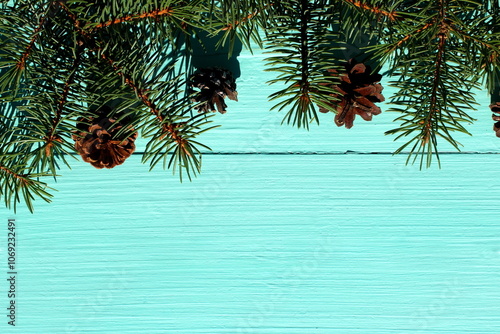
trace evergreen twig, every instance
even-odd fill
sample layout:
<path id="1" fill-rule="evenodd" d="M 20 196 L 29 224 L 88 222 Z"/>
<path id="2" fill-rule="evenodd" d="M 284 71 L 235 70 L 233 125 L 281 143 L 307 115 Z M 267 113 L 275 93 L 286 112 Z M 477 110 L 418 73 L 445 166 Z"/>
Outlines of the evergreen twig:
<path id="1" fill-rule="evenodd" d="M 466 126 L 475 120 L 468 114 L 476 105 L 472 90 L 479 88 L 483 79 L 494 102 L 500 100 L 500 6 L 497 0 L 480 1 L 476 0 L 283 0 L 219 0 L 73 1 L 37 1 L 16 0 L 0 2 L 0 192 L 8 208 L 24 200 L 31 211 L 35 197 L 50 201 L 49 186 L 41 178 L 49 176 L 56 178 L 61 163 L 69 166 L 68 156 L 76 156 L 71 137 L 83 120 L 94 119 L 103 106 L 113 105 L 112 117 L 127 124 L 114 132 L 117 137 L 137 132 L 148 139 L 142 161 L 149 162 L 151 169 L 159 164 L 190 176 L 200 172 L 202 151 L 210 149 L 196 140 L 198 136 L 214 127 L 210 116 L 192 113 L 190 100 L 181 77 L 189 77 L 194 70 L 188 66 L 181 72 L 175 61 L 191 65 L 191 41 L 205 35 L 216 38 L 219 46 L 229 46 L 230 55 L 238 39 L 250 52 L 254 45 L 267 49 L 266 70 L 277 75 L 268 82 L 278 89 L 268 98 L 276 103 L 273 109 L 286 112 L 283 122 L 308 129 L 311 122 L 320 123 L 317 110 L 338 112 L 337 120 L 342 121 L 349 108 L 340 103 L 338 87 L 344 62 L 352 58 L 386 69 L 397 92 L 390 99 L 390 111 L 398 112 L 396 127 L 386 132 L 404 142 L 394 153 L 408 152 L 408 162 L 420 160 L 421 167 L 429 166 L 444 141 L 459 150 L 460 144 L 452 134 L 458 132 L 469 134 Z M 381 89 L 379 84 L 364 89 Z"/>

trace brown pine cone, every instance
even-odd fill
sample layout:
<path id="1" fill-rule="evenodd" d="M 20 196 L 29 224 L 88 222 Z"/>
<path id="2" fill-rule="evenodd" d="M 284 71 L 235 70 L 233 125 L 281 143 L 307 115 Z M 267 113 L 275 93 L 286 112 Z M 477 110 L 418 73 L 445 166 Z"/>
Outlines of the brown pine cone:
<path id="1" fill-rule="evenodd" d="M 230 71 L 219 68 L 209 68 L 205 69 L 199 69 L 190 78 L 189 83 L 190 91 L 195 92 L 194 88 L 200 89 L 199 90 L 193 99 L 194 102 L 201 102 L 196 108 L 199 112 L 218 111 L 223 114 L 226 112 L 227 105 L 225 104 L 224 100 L 226 96 L 232 100 L 237 101 L 236 83 Z"/>
<path id="2" fill-rule="evenodd" d="M 72 137 L 75 142 L 74 146 L 84 161 L 99 169 L 104 168 L 112 168 L 123 163 L 135 150 L 135 144 L 134 142 L 138 135 L 137 132 L 122 140 L 112 137 L 124 126 L 120 123 L 113 125 L 117 121 L 104 115 L 95 118 L 85 119 L 82 118 L 78 119 L 77 127 L 80 131 L 75 132 Z"/>
<path id="3" fill-rule="evenodd" d="M 492 112 L 493 112 L 492 117 L 492 119 L 496 122 L 493 127 L 493 131 L 494 130 L 497 137 L 500 137 L 500 102 L 495 102 L 497 103 L 492 104 L 489 106 Z"/>
<path id="4" fill-rule="evenodd" d="M 382 76 L 379 74 L 372 74 L 370 67 L 362 63 L 358 63 L 352 58 L 345 64 L 346 72 L 339 76 L 341 83 L 332 87 L 339 93 L 330 95 L 340 100 L 333 103 L 328 104 L 336 110 L 335 123 L 339 126 L 345 125 L 346 128 L 352 128 L 356 114 L 361 116 L 365 121 L 370 121 L 373 115 L 377 115 L 381 113 L 380 107 L 376 106 L 374 102 L 383 102 L 385 99 L 382 94 L 383 87 L 379 82 Z M 320 106 L 319 111 L 325 113 L 330 111 Z M 336 70 L 328 71 L 333 75 L 338 75 Z"/>

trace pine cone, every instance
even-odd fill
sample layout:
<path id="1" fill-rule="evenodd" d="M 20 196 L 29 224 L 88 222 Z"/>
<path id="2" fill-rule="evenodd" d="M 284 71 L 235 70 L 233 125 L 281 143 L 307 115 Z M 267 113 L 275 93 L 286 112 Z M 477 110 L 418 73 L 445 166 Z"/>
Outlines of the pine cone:
<path id="1" fill-rule="evenodd" d="M 334 104 L 329 104 L 331 107 L 336 109 L 335 123 L 339 126 L 345 125 L 346 128 L 352 128 L 356 114 L 361 116 L 365 121 L 370 121 L 373 115 L 377 115 L 381 113 L 381 109 L 373 103 L 378 102 L 383 102 L 385 99 L 382 94 L 383 87 L 379 82 L 382 77 L 380 74 L 372 74 L 370 67 L 362 63 L 358 63 L 353 59 L 351 59 L 345 64 L 346 72 L 340 75 L 340 84 L 332 87 L 339 93 L 329 95 L 341 99 Z M 320 106 L 319 111 L 325 113 L 330 111 Z M 338 75 L 336 70 L 328 70 L 333 75 Z"/>
<path id="2" fill-rule="evenodd" d="M 189 81 L 191 92 L 196 91 L 192 88 L 197 88 L 199 90 L 193 99 L 194 102 L 201 102 L 196 108 L 199 112 L 216 111 L 216 110 L 223 114 L 226 112 L 227 105 L 225 104 L 224 100 L 226 96 L 232 100 L 237 101 L 236 83 L 230 71 L 219 68 L 208 68 L 206 69 L 199 69 L 192 75 Z"/>
<path id="3" fill-rule="evenodd" d="M 112 137 L 124 126 L 119 123 L 115 124 L 117 120 L 107 117 L 106 113 L 94 118 L 87 119 L 81 118 L 78 119 L 77 127 L 80 131 L 75 132 L 72 137 L 75 142 L 75 148 L 81 156 L 84 161 L 99 169 L 104 168 L 112 168 L 123 163 L 135 150 L 135 146 L 134 142 L 137 137 L 137 132 L 122 140 Z"/>
<path id="4" fill-rule="evenodd" d="M 500 102 L 495 102 L 497 103 L 492 104 L 489 106 L 492 112 L 493 112 L 492 117 L 493 120 L 497 122 L 493 125 L 493 129 L 495 132 L 497 137 L 500 137 Z"/>

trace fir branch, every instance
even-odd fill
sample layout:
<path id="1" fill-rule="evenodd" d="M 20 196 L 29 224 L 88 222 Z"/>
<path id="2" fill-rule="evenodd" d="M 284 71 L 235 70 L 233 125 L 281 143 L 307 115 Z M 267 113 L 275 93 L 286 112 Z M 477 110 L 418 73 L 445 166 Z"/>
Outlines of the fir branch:
<path id="1" fill-rule="evenodd" d="M 17 204 L 21 202 L 21 195 L 30 213 L 34 212 L 33 200 L 37 197 L 47 202 L 51 202 L 52 195 L 46 189 L 55 190 L 55 189 L 48 187 L 46 183 L 39 181 L 39 177 L 45 177 L 51 175 L 46 173 L 26 173 L 26 169 L 20 161 L 12 160 L 12 156 L 7 158 L 3 155 L 0 159 L 0 178 L 3 183 L 1 188 L 0 186 L 0 197 L 3 197 L 5 205 L 8 208 L 13 207 L 15 213 L 17 209 Z M 14 167 L 9 167 L 4 164 L 7 162 L 14 165 Z"/>
<path id="2" fill-rule="evenodd" d="M 435 68 L 432 80 L 432 87 L 430 91 L 430 101 L 425 119 L 422 123 L 422 134 L 420 139 L 422 147 L 432 142 L 432 148 L 429 148 L 427 158 L 427 167 L 430 167 L 433 149 L 437 152 L 436 132 L 438 132 L 437 123 L 440 119 L 441 107 L 438 102 L 438 94 L 440 89 L 442 89 L 442 69 L 444 61 L 444 56 L 446 48 L 447 30 L 444 23 L 445 21 L 445 16 L 444 7 L 441 0 L 440 2 L 441 6 L 440 17 L 441 20 L 440 25 L 440 31 L 437 36 L 439 41 L 437 47 L 437 53 L 435 61 Z M 439 162 L 439 155 L 437 155 L 438 160 Z"/>
<path id="3" fill-rule="evenodd" d="M 352 5 L 362 10 L 365 10 L 373 14 L 380 15 L 384 16 L 388 18 L 392 21 L 394 21 L 399 18 L 398 14 L 394 11 L 386 11 L 379 7 L 372 6 L 364 2 L 356 0 L 339 0 Z"/>
<path id="4" fill-rule="evenodd" d="M 82 59 L 82 54 L 84 50 L 83 41 L 79 41 L 78 46 L 76 50 L 76 54 L 70 69 L 70 74 L 68 78 L 64 83 L 60 101 L 58 103 L 55 116 L 56 116 L 52 123 L 56 124 L 60 121 L 64 108 L 68 100 L 68 96 L 70 92 L 71 85 L 74 83 L 76 75 Z"/>
<path id="5" fill-rule="evenodd" d="M 84 49 L 82 41 L 79 41 L 78 47 L 76 50 L 76 54 L 71 67 L 70 74 L 68 78 L 64 83 L 62 92 L 61 97 L 59 101 L 55 110 L 55 116 L 52 120 L 52 126 L 45 137 L 43 138 L 46 142 L 45 151 L 45 155 L 50 158 L 52 150 L 54 146 L 54 142 L 62 143 L 64 141 L 62 139 L 56 132 L 62 117 L 63 112 L 69 96 L 71 87 L 75 81 L 76 75 L 81 62 L 82 54 Z"/>
<path id="6" fill-rule="evenodd" d="M 288 86 L 284 89 L 277 91 L 270 96 L 270 100 L 283 99 L 272 108 L 280 111 L 287 108 L 288 112 L 282 121 L 301 127 L 309 128 L 309 123 L 314 121 L 319 124 L 316 109 L 316 105 L 332 110 L 331 102 L 336 100 L 330 95 L 334 93 L 332 86 L 338 79 L 327 71 L 339 66 L 333 53 L 335 49 L 336 36 L 330 29 L 330 25 L 336 20 L 328 4 L 323 1 L 302 0 L 298 2 L 292 1 L 281 4 L 282 8 L 277 9 L 287 13 L 287 16 L 278 17 L 277 25 L 267 37 L 268 43 L 268 49 L 280 54 L 266 59 L 270 71 L 276 71 L 281 73 L 278 78 L 268 82 L 272 84 L 281 82 Z"/>
<path id="7" fill-rule="evenodd" d="M 161 9 L 155 9 L 151 11 L 139 14 L 129 15 L 119 18 L 110 20 L 96 25 L 88 24 L 83 28 L 88 30 L 91 26 L 93 29 L 98 29 L 121 23 L 134 21 L 149 18 L 159 19 L 160 17 L 167 16 L 172 16 L 174 12 L 172 7 L 169 7 Z"/>
<path id="8" fill-rule="evenodd" d="M 424 123 L 424 132 L 422 140 L 422 145 L 427 144 L 433 134 L 432 128 L 435 121 L 434 120 L 440 111 L 437 101 L 438 97 L 438 91 L 441 86 L 442 66 L 443 66 L 446 43 L 448 32 L 447 22 L 445 7 L 443 0 L 440 0 L 440 11 L 438 27 L 439 25 L 439 32 L 437 35 L 438 40 L 437 51 L 434 74 L 432 81 L 431 98 L 430 96 L 429 112 Z"/>
<path id="9" fill-rule="evenodd" d="M 92 38 L 87 30 L 84 29 L 84 25 L 83 23 L 73 11 L 66 5 L 65 1 L 59 1 L 59 4 L 63 9 L 73 23 L 74 27 L 84 40 L 88 42 Z"/>
<path id="10" fill-rule="evenodd" d="M 459 144 L 449 133 L 455 131 L 468 133 L 461 123 L 465 122 L 472 123 L 472 118 L 464 112 L 464 106 L 472 108 L 474 101 L 469 90 L 477 85 L 479 74 L 468 69 L 470 66 L 478 63 L 478 55 L 470 55 L 471 50 L 475 46 L 465 43 L 461 37 L 454 33 L 455 27 L 465 25 L 465 21 L 456 15 L 463 12 L 462 4 L 453 5 L 447 0 L 440 0 L 437 4 L 422 8 L 422 12 L 416 15 L 431 17 L 430 21 L 416 31 L 424 32 L 422 27 L 426 27 L 427 32 L 423 34 L 413 34 L 412 43 L 405 44 L 397 42 L 409 40 L 404 38 L 385 45 L 385 52 L 395 50 L 394 45 L 400 46 L 394 59 L 394 74 L 401 76 L 396 85 L 400 90 L 391 101 L 395 104 L 405 106 L 405 109 L 394 108 L 394 110 L 404 114 L 395 120 L 403 120 L 401 127 L 385 132 L 389 134 L 399 134 L 396 139 L 417 133 L 405 144 L 394 152 L 399 153 L 411 144 L 414 144 L 409 153 L 408 162 L 413 153 L 415 160 L 419 154 L 421 158 L 420 167 L 424 166 L 424 157 L 428 168 L 431 164 L 432 157 L 435 153 L 439 163 L 438 147 L 438 137 L 443 138 L 459 151 Z M 401 25 L 401 30 L 416 29 Z M 450 95 L 452 90 L 459 91 L 452 98 Z M 477 4 L 468 4 L 470 10 Z M 429 52 L 429 45 L 432 45 L 433 52 Z M 433 73 L 430 77 L 425 73 Z M 466 59 L 462 55 L 469 55 Z"/>
<path id="11" fill-rule="evenodd" d="M 34 46 L 38 39 L 43 29 L 49 15 L 51 11 L 56 10 L 56 7 L 60 4 L 57 2 L 51 2 L 48 6 L 45 12 L 39 20 L 37 27 L 33 31 L 31 35 L 32 36 L 27 47 L 25 49 L 17 63 L 16 67 L 22 70 L 26 68 L 26 62 L 30 55 Z"/>
<path id="12" fill-rule="evenodd" d="M 227 41 L 229 41 L 229 56 L 231 56 L 236 40 L 239 40 L 250 52 L 253 48 L 252 41 L 259 47 L 263 47 L 261 36 L 261 32 L 265 32 L 269 26 L 272 26 L 273 3 L 265 0 L 227 0 L 225 1 L 211 1 L 211 4 L 202 15 L 204 24 L 200 27 L 206 30 L 213 36 L 218 38 L 217 47 L 225 46 Z"/>
<path id="13" fill-rule="evenodd" d="M 393 52 L 396 48 L 400 47 L 403 43 L 407 42 L 410 38 L 415 37 L 422 32 L 430 27 L 433 27 L 435 23 L 436 22 L 432 21 L 425 24 L 421 27 L 417 29 L 413 32 L 412 33 L 407 35 L 403 38 L 395 43 L 393 47 L 390 49 L 385 52 Z"/>
<path id="14" fill-rule="evenodd" d="M 465 40 L 468 39 L 472 41 L 485 47 L 496 54 L 498 51 L 498 47 L 490 43 L 475 36 L 471 35 L 467 33 L 455 26 L 451 25 L 448 27 L 450 31 L 457 33 L 457 37 L 458 36 Z"/>
<path id="15" fill-rule="evenodd" d="M 255 11 L 254 11 L 246 16 L 245 16 L 239 20 L 236 20 L 232 23 L 227 24 L 224 28 L 221 29 L 221 31 L 232 30 L 236 29 L 239 26 L 252 19 L 257 16 L 267 8 L 271 7 L 273 5 L 272 3 L 266 5 L 262 8 L 255 9 Z"/>
<path id="16" fill-rule="evenodd" d="M 439 12 L 439 16 L 436 21 L 439 28 L 439 32 L 437 35 L 438 40 L 437 51 L 435 62 L 435 68 L 433 73 L 432 86 L 430 92 L 430 102 L 425 119 L 422 123 L 422 135 L 420 139 L 423 146 L 428 144 L 430 140 L 435 138 L 434 132 L 437 130 L 435 125 L 439 118 L 440 108 L 438 104 L 438 90 L 442 87 L 441 83 L 442 69 L 444 60 L 443 59 L 445 52 L 448 29 L 446 25 L 446 15 L 443 0 L 439 0 L 439 4 L 440 8 Z M 434 143 L 432 144 L 436 145 L 438 144 Z"/>
<path id="17" fill-rule="evenodd" d="M 307 89 L 309 78 L 309 54 L 308 27 L 311 15 L 309 7 L 309 0 L 301 0 L 300 26 L 301 48 L 300 46 L 301 62 L 301 89 L 307 96 Z M 303 95 L 301 98 L 305 97 Z"/>
<path id="18" fill-rule="evenodd" d="M 45 16 L 40 19 L 39 25 L 34 29 L 32 36 L 33 35 L 28 45 L 17 63 L 17 67 L 21 70 L 25 68 L 26 64 L 26 62 L 30 54 L 42 28 L 45 22 L 46 17 Z"/>
<path id="19" fill-rule="evenodd" d="M 8 174 L 13 177 L 20 181 L 22 183 L 26 184 L 27 182 L 26 177 L 28 176 L 25 174 L 20 174 L 15 172 L 8 168 L 4 166 L 0 165 L 0 170 L 5 173 Z"/>
<path id="20" fill-rule="evenodd" d="M 113 69 L 119 76 L 123 78 L 124 82 L 133 89 L 136 94 L 141 100 L 150 110 L 150 112 L 154 115 L 161 125 L 163 130 L 165 131 L 164 135 L 168 135 L 182 148 L 183 152 L 190 156 L 191 156 L 189 152 L 186 148 L 187 146 L 187 140 L 183 138 L 179 132 L 173 124 L 167 122 L 161 111 L 151 99 L 147 96 L 147 90 L 141 88 L 132 80 L 130 76 L 123 72 L 123 69 L 116 65 L 116 63 L 104 53 L 101 53 L 101 58 L 105 60 Z"/>

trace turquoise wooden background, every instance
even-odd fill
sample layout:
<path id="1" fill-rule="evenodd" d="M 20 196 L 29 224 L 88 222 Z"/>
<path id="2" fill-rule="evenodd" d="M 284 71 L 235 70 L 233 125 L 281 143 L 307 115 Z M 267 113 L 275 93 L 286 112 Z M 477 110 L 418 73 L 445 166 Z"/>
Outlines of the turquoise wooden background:
<path id="1" fill-rule="evenodd" d="M 137 155 L 113 170 L 96 170 L 81 161 L 70 171 L 65 169 L 55 188 L 59 190 L 52 204 L 39 203 L 33 216 L 22 208 L 16 215 L 2 208 L 0 306 L 7 308 L 6 256 L 7 218 L 15 218 L 18 226 L 18 269 L 17 328 L 8 327 L 5 315 L 0 325 L 0 333 L 149 333 L 362 334 L 500 333 L 500 243 L 498 167 L 500 140 L 493 135 L 486 92 L 479 92 L 480 111 L 472 114 L 479 119 L 470 129 L 474 137 L 456 135 L 464 143 L 463 154 L 442 154 L 442 168 L 419 171 L 417 166 L 404 166 L 405 157 L 389 155 L 400 145 L 383 135 L 396 115 L 385 112 L 367 123 L 358 118 L 351 130 L 335 127 L 332 115 L 323 115 L 321 127 L 313 126 L 309 132 L 279 125 L 283 115 L 270 111 L 266 97 L 279 87 L 266 86 L 271 74 L 263 72 L 263 55 L 244 52 L 239 56 L 242 76 L 238 79 L 239 103 L 230 101 L 228 114 L 215 116 L 221 127 L 199 138 L 215 151 L 203 157 L 203 173 L 191 183 L 180 184 L 177 177 L 159 169 L 150 172 Z M 385 85 L 386 98 L 394 92 Z"/>

